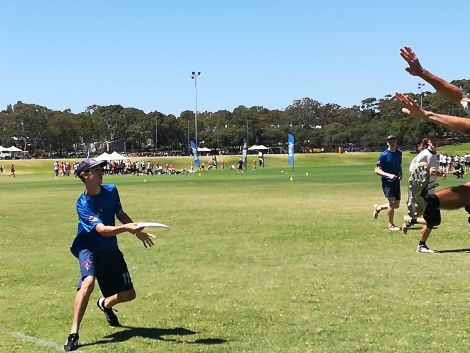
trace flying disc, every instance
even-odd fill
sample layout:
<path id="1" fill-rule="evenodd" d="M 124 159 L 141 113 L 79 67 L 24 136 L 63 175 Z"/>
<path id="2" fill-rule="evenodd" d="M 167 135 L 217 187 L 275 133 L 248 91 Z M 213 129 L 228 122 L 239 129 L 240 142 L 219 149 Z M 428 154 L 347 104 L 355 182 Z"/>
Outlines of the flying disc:
<path id="1" fill-rule="evenodd" d="M 170 228 L 166 225 L 161 223 L 155 222 L 141 222 L 137 224 L 137 227 L 142 228 L 150 227 L 162 229 L 168 229 Z"/>

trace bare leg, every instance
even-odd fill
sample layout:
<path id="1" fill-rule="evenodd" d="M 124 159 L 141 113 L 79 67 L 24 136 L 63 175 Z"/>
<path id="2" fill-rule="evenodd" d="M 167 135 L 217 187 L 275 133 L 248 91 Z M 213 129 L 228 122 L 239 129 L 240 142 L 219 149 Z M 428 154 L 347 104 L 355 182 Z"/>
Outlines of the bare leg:
<path id="1" fill-rule="evenodd" d="M 432 228 L 428 228 L 426 225 L 421 231 L 420 236 L 420 242 L 425 243 L 429 237 L 432 230 Z"/>
<path id="2" fill-rule="evenodd" d="M 111 308 L 115 305 L 119 304 L 120 303 L 131 301 L 135 299 L 136 297 L 136 293 L 134 289 L 133 289 L 115 294 L 109 297 L 105 298 L 104 305 L 107 308 Z"/>
<path id="3" fill-rule="evenodd" d="M 78 333 L 80 326 L 82 320 L 86 310 L 89 300 L 89 299 L 94 289 L 95 276 L 88 276 L 83 280 L 81 288 L 77 292 L 75 299 L 74 306 L 73 323 L 72 321 L 71 333 Z"/>
<path id="4" fill-rule="evenodd" d="M 389 221 L 389 227 L 391 227 L 395 226 L 394 223 L 394 210 L 400 207 L 399 206 L 400 201 L 395 199 L 396 198 L 389 198 L 389 206 L 387 210 L 388 217 Z"/>

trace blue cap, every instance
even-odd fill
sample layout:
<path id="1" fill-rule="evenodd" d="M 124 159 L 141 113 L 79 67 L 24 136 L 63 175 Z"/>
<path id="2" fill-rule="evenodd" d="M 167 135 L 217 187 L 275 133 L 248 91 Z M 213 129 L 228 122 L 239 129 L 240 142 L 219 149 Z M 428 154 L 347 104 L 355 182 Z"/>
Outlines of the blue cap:
<path id="1" fill-rule="evenodd" d="M 75 171 L 75 174 L 79 176 L 82 172 L 85 172 L 90 169 L 96 166 L 103 166 L 107 164 L 107 162 L 105 161 L 99 161 L 92 158 L 87 158 L 79 164 Z"/>

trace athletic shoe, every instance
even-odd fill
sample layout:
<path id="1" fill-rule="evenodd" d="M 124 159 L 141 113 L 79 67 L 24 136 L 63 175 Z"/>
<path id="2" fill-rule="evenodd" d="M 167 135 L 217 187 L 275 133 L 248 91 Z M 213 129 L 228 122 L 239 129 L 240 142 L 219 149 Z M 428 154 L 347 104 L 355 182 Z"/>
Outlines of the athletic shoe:
<path id="1" fill-rule="evenodd" d="M 399 228 L 392 224 L 393 225 L 389 225 L 388 228 L 389 231 L 398 231 L 401 229 Z"/>
<path id="2" fill-rule="evenodd" d="M 404 218 L 404 222 L 402 226 L 402 230 L 404 234 L 405 235 L 406 235 L 408 230 L 411 226 L 412 217 L 408 215 L 405 215 Z"/>
<path id="3" fill-rule="evenodd" d="M 423 244 L 418 244 L 416 252 L 419 253 L 434 253 L 435 251 L 431 249 L 428 248 L 427 245 Z"/>
<path id="4" fill-rule="evenodd" d="M 65 344 L 64 345 L 64 350 L 67 352 L 77 350 L 79 345 L 79 336 L 77 333 L 73 333 L 69 335 Z"/>
<path id="5" fill-rule="evenodd" d="M 380 211 L 378 209 L 378 204 L 374 204 L 373 207 L 373 218 L 376 219 L 377 219 Z"/>
<path id="6" fill-rule="evenodd" d="M 427 193 L 427 188 L 429 181 L 429 175 L 428 164 L 425 162 L 421 162 L 414 169 L 411 173 L 409 179 L 408 198 L 407 205 L 408 211 L 408 215 L 414 218 L 421 217 L 426 207 L 426 201 L 424 197 Z"/>
<path id="7" fill-rule="evenodd" d="M 104 304 L 105 298 L 101 298 L 97 301 L 97 305 L 99 309 L 103 312 L 106 318 L 106 319 L 110 326 L 116 327 L 120 326 L 119 320 L 113 311 L 113 309 L 107 308 L 104 307 Z"/>

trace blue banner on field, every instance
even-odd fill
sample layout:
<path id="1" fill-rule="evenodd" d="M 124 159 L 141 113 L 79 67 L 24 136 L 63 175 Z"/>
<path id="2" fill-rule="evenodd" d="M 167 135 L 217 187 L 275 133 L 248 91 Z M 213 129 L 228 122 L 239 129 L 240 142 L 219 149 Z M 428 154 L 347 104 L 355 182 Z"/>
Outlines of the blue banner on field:
<path id="1" fill-rule="evenodd" d="M 294 165 L 294 146 L 295 140 L 293 135 L 289 134 L 288 135 L 288 162 L 289 164 L 293 169 Z"/>
<path id="2" fill-rule="evenodd" d="M 194 165 L 199 168 L 200 166 L 201 165 L 199 160 L 197 148 L 195 142 L 191 140 L 190 143 L 190 147 L 191 145 L 192 152 L 194 156 Z"/>

